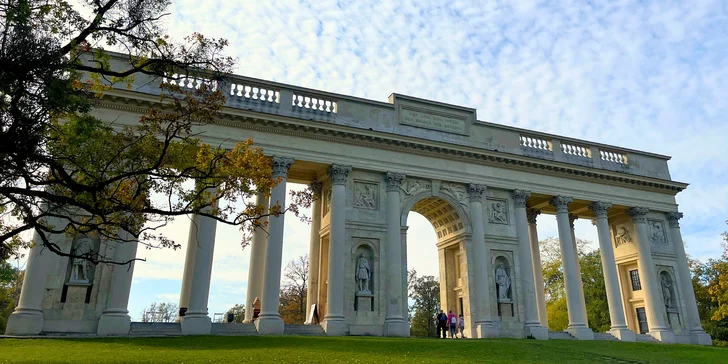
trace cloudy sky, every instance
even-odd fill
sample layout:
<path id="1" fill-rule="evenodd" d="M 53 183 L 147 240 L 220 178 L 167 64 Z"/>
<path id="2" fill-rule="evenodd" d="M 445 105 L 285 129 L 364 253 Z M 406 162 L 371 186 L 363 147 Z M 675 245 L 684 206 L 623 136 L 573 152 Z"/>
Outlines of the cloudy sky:
<path id="1" fill-rule="evenodd" d="M 702 260 L 720 255 L 720 233 L 727 229 L 728 209 L 728 169 L 726 140 L 728 124 L 728 2 L 704 0 L 680 3 L 669 1 L 437 1 L 304 1 L 282 0 L 252 1 L 186 1 L 175 1 L 166 22 L 169 32 L 177 39 L 194 32 L 230 40 L 229 54 L 238 58 L 238 74 L 382 101 L 393 92 L 475 108 L 481 120 L 673 156 L 669 164 L 673 179 L 691 184 L 676 197 L 685 217 L 680 223 L 689 254 Z M 218 230 L 209 307 L 211 316 L 245 300 L 250 250 L 239 249 L 240 233 L 234 228 L 219 226 Z M 178 302 L 185 250 L 175 252 L 140 250 L 137 256 L 148 259 L 136 266 L 129 311 L 138 320 L 143 307 L 153 301 Z M 421 273 L 437 275 L 436 239 L 432 227 L 421 216 L 410 216 L 409 264 Z M 309 226 L 288 217 L 285 230 L 284 263 L 308 252 Z M 165 232 L 179 242 L 186 242 L 189 221 L 181 219 Z M 542 216 L 539 220 L 539 237 L 557 236 L 554 216 Z M 596 242 L 596 230 L 588 220 L 576 223 L 576 236 Z"/>

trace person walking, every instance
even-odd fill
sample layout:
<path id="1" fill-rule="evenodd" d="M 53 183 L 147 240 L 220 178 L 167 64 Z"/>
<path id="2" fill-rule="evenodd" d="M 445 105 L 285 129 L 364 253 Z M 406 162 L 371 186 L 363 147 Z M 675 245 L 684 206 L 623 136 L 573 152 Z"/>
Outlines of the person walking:
<path id="1" fill-rule="evenodd" d="M 440 310 L 440 312 L 437 316 L 437 337 L 440 338 L 440 332 L 442 336 L 442 338 L 446 338 L 446 334 L 448 319 L 447 315 L 445 314 L 443 310 Z"/>
<path id="2" fill-rule="evenodd" d="M 460 314 L 458 318 L 458 328 L 460 332 L 460 338 L 465 338 L 464 333 L 464 321 L 463 314 Z"/>
<path id="3" fill-rule="evenodd" d="M 447 317 L 447 321 L 449 326 L 450 337 L 452 338 L 456 338 L 457 328 L 457 318 L 452 312 L 450 309 Z"/>

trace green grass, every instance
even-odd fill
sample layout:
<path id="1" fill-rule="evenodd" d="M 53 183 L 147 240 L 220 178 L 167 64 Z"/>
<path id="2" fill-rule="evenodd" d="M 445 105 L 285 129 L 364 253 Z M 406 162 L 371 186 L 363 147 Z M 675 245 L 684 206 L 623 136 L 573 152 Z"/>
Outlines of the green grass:
<path id="1" fill-rule="evenodd" d="M 389 363 L 412 362 L 453 363 L 574 363 L 581 362 L 604 363 L 728 363 L 728 348 L 596 341 L 588 342 L 561 340 L 542 341 L 507 339 L 471 340 L 406 339 L 361 337 L 238 337 L 204 336 L 206 337 L 86 339 L 0 339 L 0 363 L 31 362 L 56 363 L 189 363 L 267 362 L 288 363 Z"/>

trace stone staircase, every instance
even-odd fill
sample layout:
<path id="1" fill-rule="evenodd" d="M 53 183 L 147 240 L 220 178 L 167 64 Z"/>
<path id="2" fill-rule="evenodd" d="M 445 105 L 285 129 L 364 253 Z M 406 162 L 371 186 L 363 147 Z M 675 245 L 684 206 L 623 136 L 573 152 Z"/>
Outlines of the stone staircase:
<path id="1" fill-rule="evenodd" d="M 613 341 L 620 341 L 616 337 L 608 333 L 604 333 L 596 332 L 594 334 L 594 340 Z"/>
<path id="2" fill-rule="evenodd" d="M 636 337 L 636 342 L 644 342 L 655 343 L 659 343 L 659 341 L 647 334 L 637 334 Z"/>
<path id="3" fill-rule="evenodd" d="M 132 322 L 130 331 L 129 336 L 181 336 L 181 327 L 179 323 L 152 323 Z"/>
<path id="4" fill-rule="evenodd" d="M 285 325 L 284 335 L 290 335 L 313 336 L 324 336 L 325 332 L 320 325 L 311 325 L 293 324 Z"/>
<path id="5" fill-rule="evenodd" d="M 549 331 L 549 340 L 575 340 L 575 338 L 568 333 L 566 332 L 561 332 Z"/>
<path id="6" fill-rule="evenodd" d="M 254 324 L 230 323 L 213 323 L 211 330 L 211 335 L 239 336 L 243 336 L 258 335 L 257 331 Z"/>

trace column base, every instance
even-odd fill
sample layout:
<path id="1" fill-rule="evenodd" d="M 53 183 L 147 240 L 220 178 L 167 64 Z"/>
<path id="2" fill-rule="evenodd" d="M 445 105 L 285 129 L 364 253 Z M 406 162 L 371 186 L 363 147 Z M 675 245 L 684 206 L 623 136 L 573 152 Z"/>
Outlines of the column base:
<path id="1" fill-rule="evenodd" d="M 710 335 L 703 331 L 702 330 L 698 331 L 694 331 L 690 331 L 690 339 L 692 344 L 710 346 L 712 346 L 712 339 Z"/>
<path id="2" fill-rule="evenodd" d="M 483 323 L 475 323 L 475 328 L 474 332 L 477 338 L 498 338 L 500 333 L 498 328 L 491 322 L 485 322 Z"/>
<path id="3" fill-rule="evenodd" d="M 673 332 L 668 330 L 663 330 L 659 331 L 652 331 L 648 332 L 648 334 L 657 340 L 663 343 L 675 343 L 676 339 Z"/>
<path id="4" fill-rule="evenodd" d="M 260 315 L 255 322 L 256 329 L 260 335 L 283 335 L 285 328 L 285 323 L 279 315 L 264 316 Z"/>
<path id="5" fill-rule="evenodd" d="M 209 316 L 200 314 L 190 314 L 188 312 L 181 322 L 181 331 L 183 335 L 210 335 L 211 331 L 211 320 Z"/>
<path id="6" fill-rule="evenodd" d="M 8 318 L 5 334 L 8 335 L 38 335 L 42 330 L 44 317 L 42 310 L 24 309 L 16 309 Z"/>
<path id="7" fill-rule="evenodd" d="M 574 327 L 572 328 L 568 328 L 564 331 L 568 333 L 572 336 L 576 338 L 578 340 L 594 340 L 594 334 L 592 330 L 587 327 Z"/>
<path id="8" fill-rule="evenodd" d="M 109 313 L 105 313 L 101 316 L 98 324 L 97 335 L 100 336 L 124 336 L 129 335 L 131 320 L 127 312 L 113 312 Z"/>
<path id="9" fill-rule="evenodd" d="M 410 337 L 410 328 L 407 322 L 402 319 L 398 319 L 388 320 L 385 319 L 384 328 L 384 336 L 395 337 Z"/>
<path id="10" fill-rule="evenodd" d="M 537 326 L 524 326 L 524 331 L 525 337 L 533 336 L 536 340 L 548 340 L 549 338 L 549 333 L 548 329 L 539 325 Z"/>
<path id="11" fill-rule="evenodd" d="M 636 340 L 636 333 L 633 331 L 627 328 L 613 328 L 607 332 L 621 341 L 630 342 L 635 342 Z"/>
<path id="12" fill-rule="evenodd" d="M 341 319 L 334 319 L 330 320 L 325 318 L 321 325 L 321 326 L 328 336 L 344 336 L 348 335 L 349 331 L 348 325 L 345 320 Z"/>

